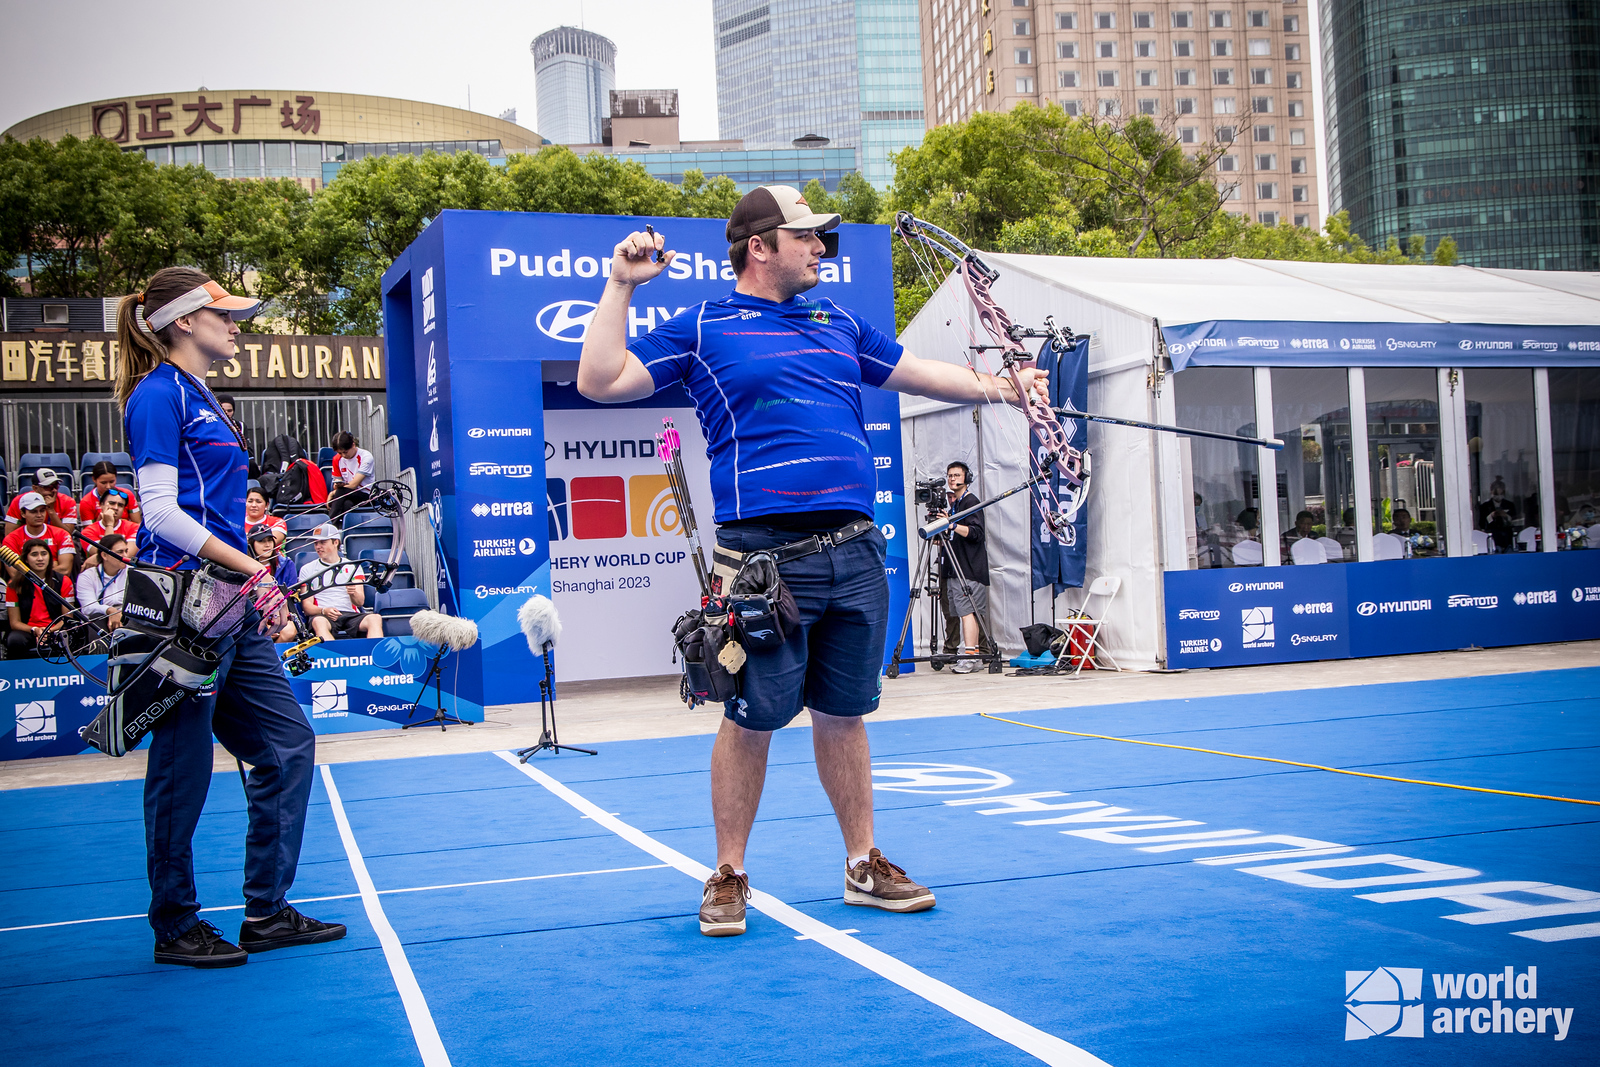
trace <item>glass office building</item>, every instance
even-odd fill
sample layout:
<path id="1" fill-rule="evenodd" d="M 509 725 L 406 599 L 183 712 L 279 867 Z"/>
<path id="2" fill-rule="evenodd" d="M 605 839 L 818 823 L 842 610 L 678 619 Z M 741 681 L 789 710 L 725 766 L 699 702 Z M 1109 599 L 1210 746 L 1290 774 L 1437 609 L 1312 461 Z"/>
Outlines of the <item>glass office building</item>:
<path id="1" fill-rule="evenodd" d="M 534 57 L 538 125 L 544 136 L 556 144 L 594 144 L 601 142 L 603 124 L 610 114 L 610 95 L 615 86 L 615 44 L 605 37 L 576 27 L 562 26 L 542 34 L 533 40 L 530 49 Z"/>
<path id="2" fill-rule="evenodd" d="M 1447 234 L 1457 241 L 1464 264 L 1493 267 L 1576 270 L 1600 270 L 1600 49 L 1596 5 L 1562 0 L 1421 0 L 1324 0 L 1321 6 L 1331 210 L 1349 210 L 1354 230 L 1375 244 L 1422 234 L 1430 251 Z"/>
<path id="3" fill-rule="evenodd" d="M 750 149 L 783 149 L 797 138 L 814 135 L 828 138 L 832 147 L 856 149 L 859 169 L 875 186 L 884 187 L 893 176 L 888 153 L 920 143 L 924 130 L 920 39 L 917 0 L 714 0 L 720 137 L 743 140 Z"/>

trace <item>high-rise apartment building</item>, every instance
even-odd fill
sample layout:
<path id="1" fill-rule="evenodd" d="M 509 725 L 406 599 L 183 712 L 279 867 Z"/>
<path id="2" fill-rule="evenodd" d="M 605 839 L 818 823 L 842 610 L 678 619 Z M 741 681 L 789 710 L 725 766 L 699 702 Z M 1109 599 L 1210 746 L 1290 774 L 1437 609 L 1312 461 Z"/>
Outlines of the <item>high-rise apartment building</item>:
<path id="1" fill-rule="evenodd" d="M 1448 3 L 1411 0 L 1321 0 L 1330 205 L 1348 210 L 1356 230 L 1374 241 L 1423 235 L 1430 249 L 1446 234 L 1456 239 L 1463 263 L 1486 267 L 1568 270 L 1600 270 L 1600 200 L 1596 148 L 1600 141 L 1600 53 L 1594 5 L 1540 0 L 1452 0 Z"/>
<path id="2" fill-rule="evenodd" d="M 529 46 L 534 58 L 538 125 L 542 136 L 557 144 L 596 144 L 601 142 L 605 120 L 610 117 L 610 95 L 615 86 L 615 44 L 605 37 L 579 28 L 562 26 L 539 35 Z"/>
<path id="3" fill-rule="evenodd" d="M 930 126 L 962 121 L 981 111 L 1005 111 L 1025 101 L 1042 107 L 1055 102 L 1072 115 L 1130 116 L 1145 113 L 1168 125 L 1184 144 L 1228 144 L 1215 166 L 1228 198 L 1226 209 L 1263 223 L 1320 227 L 1323 215 L 1316 175 L 1310 28 L 1306 3 L 1291 0 L 920 0 L 925 64 L 923 84 Z"/>
<path id="4" fill-rule="evenodd" d="M 891 152 L 920 142 L 924 129 L 923 82 L 917 0 L 713 0 L 720 134 L 725 139 L 742 139 L 749 148 L 782 150 L 799 138 L 815 135 L 828 138 L 833 147 L 857 147 L 863 176 L 881 188 L 892 178 Z"/>

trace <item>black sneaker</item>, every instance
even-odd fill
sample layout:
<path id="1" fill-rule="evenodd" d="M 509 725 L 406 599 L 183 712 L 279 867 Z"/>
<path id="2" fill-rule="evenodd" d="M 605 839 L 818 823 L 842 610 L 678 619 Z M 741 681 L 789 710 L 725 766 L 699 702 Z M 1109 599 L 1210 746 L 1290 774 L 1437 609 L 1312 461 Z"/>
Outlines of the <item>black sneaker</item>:
<path id="1" fill-rule="evenodd" d="M 347 929 L 343 924 L 321 922 L 303 915 L 291 906 L 287 906 L 269 919 L 256 922 L 245 920 L 241 925 L 239 943 L 244 952 L 253 953 L 288 947 L 327 942 L 344 938 Z"/>
<path id="2" fill-rule="evenodd" d="M 196 926 L 177 938 L 156 944 L 154 951 L 154 962 L 160 964 L 184 965 L 199 968 L 221 968 L 241 965 L 247 962 L 248 957 L 245 951 L 224 939 L 219 929 L 208 921 L 200 920 Z"/>

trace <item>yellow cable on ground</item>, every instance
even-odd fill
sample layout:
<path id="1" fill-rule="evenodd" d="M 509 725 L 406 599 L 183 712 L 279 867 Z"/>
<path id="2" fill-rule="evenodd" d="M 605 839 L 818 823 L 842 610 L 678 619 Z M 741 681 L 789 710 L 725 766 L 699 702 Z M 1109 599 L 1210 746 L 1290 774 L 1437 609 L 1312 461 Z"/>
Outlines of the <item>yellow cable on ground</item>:
<path id="1" fill-rule="evenodd" d="M 1335 773 L 1389 781 L 1493 794 L 1595 806 L 1600 806 L 1600 801 L 1538 794 L 1398 777 L 1338 768 L 1290 760 L 1227 752 L 1196 747 L 1139 740 L 1053 728 L 1022 722 L 980 712 L 980 717 L 1044 731 L 1074 736 L 1173 749 L 1279 764 Z"/>

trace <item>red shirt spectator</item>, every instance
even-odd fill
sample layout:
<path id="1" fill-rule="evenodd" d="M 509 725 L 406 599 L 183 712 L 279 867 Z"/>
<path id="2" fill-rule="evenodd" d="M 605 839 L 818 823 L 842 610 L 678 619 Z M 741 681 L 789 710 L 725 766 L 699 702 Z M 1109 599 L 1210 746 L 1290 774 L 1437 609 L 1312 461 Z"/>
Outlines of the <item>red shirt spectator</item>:
<path id="1" fill-rule="evenodd" d="M 70 554 L 75 554 L 72 538 L 64 529 L 54 526 L 45 526 L 42 531 L 29 532 L 25 525 L 19 527 L 4 538 L 4 545 L 20 555 L 21 547 L 28 539 L 36 537 L 47 541 L 50 545 L 53 559 L 58 561 L 63 549 Z"/>
<path id="2" fill-rule="evenodd" d="M 132 543 L 136 537 L 139 529 L 138 525 L 126 520 L 122 520 L 109 530 L 100 522 L 93 523 L 85 528 L 82 532 L 83 537 L 92 542 L 98 542 L 109 533 L 117 533 Z"/>
<path id="3" fill-rule="evenodd" d="M 51 511 L 51 517 L 47 517 L 47 521 L 52 527 L 59 526 L 55 520 L 65 518 L 69 523 L 77 520 L 79 512 L 72 498 L 68 495 L 57 490 Z M 7 523 L 21 524 L 21 519 L 19 507 L 21 496 L 27 494 L 19 494 L 9 505 L 6 512 Z M 51 504 L 50 497 L 41 493 L 47 504 Z M 92 520 L 98 513 L 98 509 L 88 517 Z"/>
<path id="4" fill-rule="evenodd" d="M 78 507 L 78 514 L 80 521 L 85 523 L 94 522 L 98 519 L 104 495 L 99 489 L 92 489 L 82 497 Z M 114 490 L 126 498 L 125 514 L 137 511 L 139 507 L 138 499 L 136 493 L 126 486 L 117 485 Z"/>
<path id="5" fill-rule="evenodd" d="M 30 615 L 26 622 L 29 626 L 47 628 L 54 622 L 49 614 L 46 595 L 35 591 L 32 601 Z M 6 588 L 5 601 L 7 608 L 19 606 L 19 591 L 15 583 L 9 583 Z M 70 600 L 75 594 L 71 577 L 62 574 L 60 592 L 63 597 Z"/>

